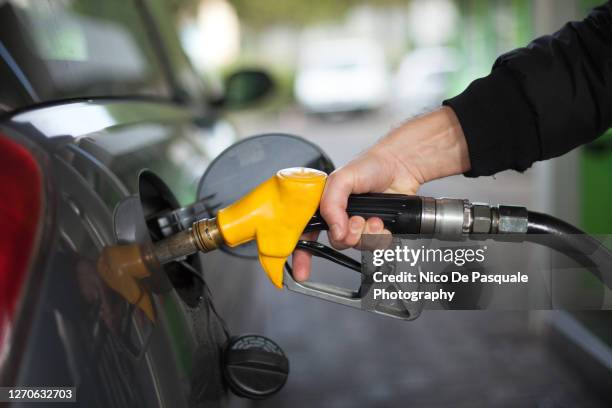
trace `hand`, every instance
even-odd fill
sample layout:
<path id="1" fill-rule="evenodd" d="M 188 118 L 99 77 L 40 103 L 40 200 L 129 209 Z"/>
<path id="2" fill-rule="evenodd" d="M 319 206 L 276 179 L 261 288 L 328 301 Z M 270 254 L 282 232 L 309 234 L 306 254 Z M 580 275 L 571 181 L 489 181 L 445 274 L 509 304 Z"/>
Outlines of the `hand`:
<path id="1" fill-rule="evenodd" d="M 333 246 L 338 249 L 359 246 L 361 234 L 389 234 L 380 218 L 371 218 L 366 221 L 362 217 L 356 216 L 349 218 L 346 212 L 348 198 L 350 194 L 373 192 L 416 194 L 420 186 L 427 181 L 455 174 L 459 174 L 469 170 L 470 164 L 466 141 L 457 118 L 451 108 L 443 107 L 435 111 L 407 122 L 393 131 L 355 159 L 332 173 L 329 177 L 321 200 L 320 211 L 330 228 L 328 235 Z M 298 281 L 306 280 L 310 274 L 311 256 L 307 251 L 296 250 L 293 255 L 293 276 Z M 317 233 L 304 235 L 304 239 L 316 239 Z"/>

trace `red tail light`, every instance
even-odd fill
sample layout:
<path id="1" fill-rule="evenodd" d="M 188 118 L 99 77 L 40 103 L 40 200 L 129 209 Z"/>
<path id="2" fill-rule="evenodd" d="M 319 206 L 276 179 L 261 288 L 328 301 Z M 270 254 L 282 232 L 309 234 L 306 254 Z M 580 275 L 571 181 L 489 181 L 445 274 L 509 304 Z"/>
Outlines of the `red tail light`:
<path id="1" fill-rule="evenodd" d="M 36 240 L 41 207 L 42 191 L 42 175 L 39 165 L 29 150 L 20 144 L 9 138 L 0 134 L 0 363 L 3 359 L 3 354 L 7 352 L 7 343 L 15 317 L 16 308 L 28 269 L 30 265 Z"/>

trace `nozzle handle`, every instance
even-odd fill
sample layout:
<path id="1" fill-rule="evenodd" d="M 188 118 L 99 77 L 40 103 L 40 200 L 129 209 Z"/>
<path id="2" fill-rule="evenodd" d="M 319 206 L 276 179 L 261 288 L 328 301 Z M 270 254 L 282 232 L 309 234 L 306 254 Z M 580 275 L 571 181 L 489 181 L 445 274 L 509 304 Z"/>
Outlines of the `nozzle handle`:
<path id="1" fill-rule="evenodd" d="M 366 219 L 373 217 L 381 218 L 387 230 L 394 234 L 417 234 L 421 232 L 421 219 L 423 207 L 422 197 L 417 196 L 398 194 L 374 193 L 368 193 L 366 194 L 357 194 L 349 196 L 347 207 L 347 212 L 349 216 L 360 216 Z M 328 226 L 318 211 L 316 212 L 307 226 L 305 231 L 327 230 Z"/>

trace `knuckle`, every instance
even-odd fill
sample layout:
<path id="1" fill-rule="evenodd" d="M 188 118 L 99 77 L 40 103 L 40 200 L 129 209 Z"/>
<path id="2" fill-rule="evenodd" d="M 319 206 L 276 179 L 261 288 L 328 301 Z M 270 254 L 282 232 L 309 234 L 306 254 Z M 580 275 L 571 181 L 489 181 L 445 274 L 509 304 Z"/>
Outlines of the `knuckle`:
<path id="1" fill-rule="evenodd" d="M 330 244 L 331 242 L 332 247 L 338 250 L 342 250 L 347 248 L 350 247 L 346 244 L 345 240 L 338 241 L 330 239 Z"/>
<path id="2" fill-rule="evenodd" d="M 327 178 L 324 191 L 324 195 L 330 193 L 330 192 L 335 186 L 338 182 L 338 177 L 336 172 L 330 174 Z"/>
<path id="3" fill-rule="evenodd" d="M 342 168 L 335 171 L 329 175 L 327 180 L 326 187 L 328 186 L 334 188 L 344 187 L 351 184 L 352 177 L 346 169 Z"/>

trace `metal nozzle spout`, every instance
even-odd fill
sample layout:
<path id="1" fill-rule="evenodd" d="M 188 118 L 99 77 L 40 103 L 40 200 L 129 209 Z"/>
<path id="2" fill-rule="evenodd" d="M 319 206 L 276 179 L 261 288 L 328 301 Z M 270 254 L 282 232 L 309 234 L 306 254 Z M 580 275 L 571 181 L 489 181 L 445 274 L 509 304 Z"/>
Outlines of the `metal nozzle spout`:
<path id="1" fill-rule="evenodd" d="M 163 264 L 192 254 L 199 251 L 208 252 L 218 248 L 223 244 L 223 240 L 216 222 L 216 217 L 209 219 L 203 219 L 195 222 L 190 229 L 180 232 L 165 239 L 159 241 L 154 244 L 154 253 L 159 262 Z"/>

